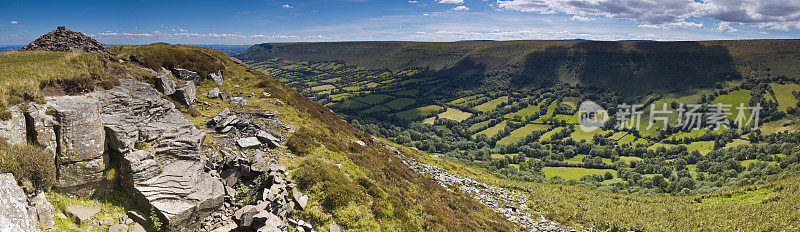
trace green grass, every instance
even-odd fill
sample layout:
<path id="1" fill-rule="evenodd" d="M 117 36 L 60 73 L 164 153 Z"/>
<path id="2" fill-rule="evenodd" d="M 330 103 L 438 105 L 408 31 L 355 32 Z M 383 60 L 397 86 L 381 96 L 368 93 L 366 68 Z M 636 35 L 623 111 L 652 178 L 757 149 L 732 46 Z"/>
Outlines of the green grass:
<path id="1" fill-rule="evenodd" d="M 730 148 L 743 145 L 749 145 L 750 143 L 750 141 L 741 139 L 733 139 L 733 141 L 727 144 L 726 145 L 724 148 Z"/>
<path id="2" fill-rule="evenodd" d="M 422 122 L 424 124 L 433 125 L 435 122 L 436 117 L 434 116 L 435 117 L 431 117 L 423 119 Z"/>
<path id="3" fill-rule="evenodd" d="M 394 110 L 399 110 L 404 108 L 417 102 L 416 101 L 416 100 L 408 98 L 398 98 L 384 104 L 386 106 Z"/>
<path id="4" fill-rule="evenodd" d="M 526 107 L 516 112 L 509 113 L 505 115 L 504 114 L 504 118 L 514 118 L 514 116 L 518 115 L 524 118 L 530 115 L 532 115 L 538 112 L 539 111 L 539 107 L 537 105 L 531 104 Z"/>
<path id="5" fill-rule="evenodd" d="M 749 204 L 753 205 L 756 204 L 760 204 L 772 196 L 776 195 L 774 190 L 771 188 L 759 188 L 761 189 L 745 191 L 705 198 L 701 200 L 702 204 Z"/>
<path id="6" fill-rule="evenodd" d="M 399 96 L 415 97 L 421 91 L 418 89 L 408 89 L 410 90 L 406 90 L 394 93 L 392 94 Z"/>
<path id="7" fill-rule="evenodd" d="M 639 157 L 627 156 L 621 156 L 619 157 L 620 161 L 621 161 L 625 163 L 629 163 L 633 161 L 642 161 L 643 159 Z"/>
<path id="8" fill-rule="evenodd" d="M 446 108 L 448 109 L 444 112 L 438 115 L 440 118 L 444 118 L 454 120 L 460 122 L 472 116 L 472 114 L 467 112 L 464 112 L 454 108 Z"/>
<path id="9" fill-rule="evenodd" d="M 591 142 L 595 134 L 599 134 L 603 136 L 609 132 L 602 129 L 597 129 L 590 132 L 585 132 L 579 128 L 575 128 L 577 129 L 567 138 L 571 138 L 576 141 L 580 141 L 584 140 L 588 142 Z"/>
<path id="10" fill-rule="evenodd" d="M 478 129 L 482 128 L 490 123 L 490 120 L 486 120 L 486 121 L 479 122 L 477 123 L 473 123 L 467 130 L 472 133 L 476 132 Z"/>
<path id="11" fill-rule="evenodd" d="M 692 138 L 696 138 L 701 136 L 705 134 L 708 130 L 709 129 L 701 128 L 703 129 L 696 130 L 692 130 L 688 132 L 685 132 L 681 131 L 674 134 L 669 137 L 670 138 L 680 139 L 687 138 L 691 139 Z"/>
<path id="12" fill-rule="evenodd" d="M 328 84 L 324 85 L 321 85 L 312 87 L 311 90 L 315 92 L 323 91 L 328 90 L 332 90 L 336 88 L 335 86 Z"/>
<path id="13" fill-rule="evenodd" d="M 392 96 L 384 94 L 372 94 L 365 96 L 361 97 L 353 98 L 354 99 L 365 103 L 371 105 L 379 104 L 383 102 L 387 99 L 392 98 Z"/>
<path id="14" fill-rule="evenodd" d="M 369 106 L 369 105 L 360 101 L 350 99 L 340 103 L 338 103 L 334 106 L 338 108 L 351 109 L 359 109 L 364 108 Z"/>
<path id="15" fill-rule="evenodd" d="M 778 109 L 785 112 L 788 107 L 797 107 L 796 105 L 798 101 L 794 96 L 792 92 L 795 91 L 800 91 L 800 85 L 796 84 L 787 84 L 783 85 L 774 83 L 771 83 L 770 86 L 775 94 L 775 98 L 778 104 Z"/>
<path id="16" fill-rule="evenodd" d="M 627 135 L 629 134 L 626 132 L 616 132 L 611 136 L 610 135 L 609 139 L 616 140 L 618 141 Z"/>
<path id="17" fill-rule="evenodd" d="M 539 139 L 540 142 L 550 141 L 552 135 L 557 133 L 564 129 L 566 129 L 566 127 L 558 127 L 543 134 Z"/>
<path id="18" fill-rule="evenodd" d="M 113 79 L 121 72 L 130 74 L 132 78 L 141 80 L 153 76 L 127 63 L 109 62 L 105 54 L 36 51 L 30 52 L 10 52 L 0 53 L 0 109 L 16 104 L 23 100 L 44 102 L 43 95 L 40 91 L 40 87 L 59 79 L 63 81 L 62 85 L 66 86 L 66 91 L 74 93 L 91 91 L 99 84 L 105 81 Z"/>
<path id="19" fill-rule="evenodd" d="M 564 179 L 580 179 L 582 176 L 595 174 L 602 175 L 606 173 L 606 172 L 610 172 L 616 176 L 616 171 L 611 169 L 592 169 L 573 167 L 544 167 L 542 171 L 545 173 L 545 178 L 551 178 L 555 176 L 558 176 Z"/>
<path id="20" fill-rule="evenodd" d="M 371 107 L 366 110 L 362 111 L 366 113 L 382 112 L 386 112 L 392 110 L 382 105 L 376 105 Z"/>
<path id="21" fill-rule="evenodd" d="M 503 121 L 493 126 L 488 128 L 473 135 L 472 137 L 474 138 L 478 135 L 483 134 L 490 138 L 495 135 L 501 130 L 505 128 L 508 122 L 509 121 Z"/>
<path id="22" fill-rule="evenodd" d="M 420 107 L 404 111 L 394 114 L 398 118 L 406 120 L 416 120 L 416 119 L 428 117 L 437 113 L 444 108 L 440 106 L 436 105 L 427 105 L 429 106 Z"/>
<path id="23" fill-rule="evenodd" d="M 773 121 L 759 125 L 760 130 L 765 134 L 770 134 L 780 132 L 797 132 L 800 127 L 797 123 L 791 124 L 793 121 L 787 118 L 784 118 L 779 120 Z"/>
<path id="24" fill-rule="evenodd" d="M 476 98 L 482 96 L 480 95 L 473 95 L 465 97 L 464 97 L 448 102 L 448 104 L 453 105 L 460 105 L 470 101 Z"/>
<path id="25" fill-rule="evenodd" d="M 535 131 L 543 131 L 548 130 L 550 126 L 538 124 L 528 124 L 523 127 L 517 129 L 513 131 L 507 136 L 498 141 L 497 144 L 507 145 L 521 140 L 530 134 Z"/>
<path id="26" fill-rule="evenodd" d="M 504 96 L 502 97 L 496 98 L 482 104 L 478 105 L 472 108 L 478 111 L 484 112 L 488 112 L 493 110 L 496 109 L 499 104 L 506 102 L 509 100 L 508 96 Z"/>
<path id="27" fill-rule="evenodd" d="M 727 117 L 730 119 L 735 120 L 739 111 L 735 109 L 741 105 L 739 104 L 744 104 L 745 106 L 749 106 L 749 102 L 751 97 L 751 91 L 742 89 L 743 90 L 738 90 L 727 93 L 729 94 L 719 96 L 711 103 L 716 104 L 720 103 L 723 104 L 731 105 L 731 110 L 730 108 L 732 114 Z M 749 111 L 745 110 L 746 113 L 745 118 L 746 119 L 750 117 Z"/>
<path id="28" fill-rule="evenodd" d="M 688 144 L 684 144 L 687 148 L 687 152 L 697 151 L 704 155 L 713 150 L 714 145 L 714 141 L 698 141 Z M 670 144 L 656 143 L 647 148 L 649 149 L 654 150 L 660 147 L 664 147 L 668 149 L 670 148 L 679 146 L 680 145 Z"/>

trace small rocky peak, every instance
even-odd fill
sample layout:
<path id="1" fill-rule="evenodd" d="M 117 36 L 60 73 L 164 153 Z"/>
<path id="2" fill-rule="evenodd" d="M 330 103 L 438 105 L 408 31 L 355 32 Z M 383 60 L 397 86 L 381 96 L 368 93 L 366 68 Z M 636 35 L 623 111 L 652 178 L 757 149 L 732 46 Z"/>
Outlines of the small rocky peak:
<path id="1" fill-rule="evenodd" d="M 67 29 L 63 26 L 59 26 L 57 29 L 46 34 L 37 39 L 21 49 L 20 51 L 35 51 L 40 50 L 66 52 L 90 52 L 111 53 L 107 46 L 102 44 L 80 32 L 77 32 Z"/>

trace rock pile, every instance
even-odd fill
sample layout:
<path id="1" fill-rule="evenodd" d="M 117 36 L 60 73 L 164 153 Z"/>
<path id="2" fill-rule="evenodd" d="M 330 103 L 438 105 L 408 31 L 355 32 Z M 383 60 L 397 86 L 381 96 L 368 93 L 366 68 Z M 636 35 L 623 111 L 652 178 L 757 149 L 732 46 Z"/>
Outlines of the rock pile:
<path id="1" fill-rule="evenodd" d="M 62 26 L 57 28 L 57 29 L 46 34 L 37 39 L 21 49 L 19 51 L 34 51 L 39 50 L 65 52 L 90 52 L 111 53 L 107 46 L 104 45 L 89 37 L 82 33 L 69 30 Z"/>
<path id="2" fill-rule="evenodd" d="M 426 174 L 432 177 L 430 178 L 449 191 L 453 191 L 449 186 L 458 186 L 460 190 L 472 196 L 477 200 L 487 206 L 494 211 L 502 215 L 508 220 L 516 223 L 529 231 L 536 232 L 540 231 L 545 232 L 586 231 L 595 231 L 590 228 L 580 228 L 576 229 L 567 227 L 560 226 L 556 223 L 548 220 L 541 216 L 534 216 L 530 208 L 526 205 L 528 201 L 526 197 L 518 193 L 478 182 L 474 180 L 449 173 L 438 167 L 418 162 L 412 158 L 404 156 L 400 151 L 395 148 L 388 145 L 383 146 L 401 158 L 411 169 L 420 174 Z"/>

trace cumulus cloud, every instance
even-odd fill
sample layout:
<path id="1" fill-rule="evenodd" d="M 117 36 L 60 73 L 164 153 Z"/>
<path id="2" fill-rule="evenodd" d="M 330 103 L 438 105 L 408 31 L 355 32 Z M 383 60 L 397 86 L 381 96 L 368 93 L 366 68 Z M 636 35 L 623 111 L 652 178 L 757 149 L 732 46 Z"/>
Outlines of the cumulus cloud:
<path id="1" fill-rule="evenodd" d="M 471 9 L 466 6 L 460 5 L 462 6 L 458 6 L 452 9 L 452 10 L 459 11 L 467 11 Z"/>
<path id="2" fill-rule="evenodd" d="M 293 8 L 293 7 L 287 4 L 282 5 L 283 8 Z"/>
<path id="3" fill-rule="evenodd" d="M 574 15 L 571 19 L 571 20 L 576 21 L 580 21 L 584 22 L 591 21 L 595 20 L 595 18 L 592 18 L 579 15 Z"/>
<path id="4" fill-rule="evenodd" d="M 723 32 L 735 32 L 739 30 L 731 26 L 732 23 L 728 22 L 721 22 L 717 24 L 717 28 L 716 29 Z"/>
<path id="5" fill-rule="evenodd" d="M 19 24 L 19 21 L 10 21 L 10 24 Z"/>
<path id="6" fill-rule="evenodd" d="M 653 0 L 497 0 L 497 7 L 501 9 L 528 12 L 549 13 L 558 12 L 582 16 L 587 15 L 592 15 L 618 19 L 628 19 L 642 24 L 643 27 L 660 28 L 691 27 L 702 27 L 702 24 L 687 21 L 691 18 L 710 18 L 726 23 L 735 23 L 758 26 L 762 28 L 786 30 L 795 29 L 800 29 L 800 0 L 708 0 L 702 1 L 684 0 L 657 1 Z"/>
<path id="7" fill-rule="evenodd" d="M 408 1 L 408 3 L 418 3 L 418 1 Z"/>
<path id="8" fill-rule="evenodd" d="M 463 4 L 464 2 L 464 0 L 439 0 L 436 2 L 440 3 L 447 4 Z"/>

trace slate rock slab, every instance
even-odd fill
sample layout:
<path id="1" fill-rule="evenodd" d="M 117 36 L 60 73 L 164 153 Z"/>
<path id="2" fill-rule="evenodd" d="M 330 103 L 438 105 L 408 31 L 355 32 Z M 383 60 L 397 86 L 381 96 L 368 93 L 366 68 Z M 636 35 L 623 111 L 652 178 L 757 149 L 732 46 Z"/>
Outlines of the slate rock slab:
<path id="1" fill-rule="evenodd" d="M 72 205 L 67 207 L 65 212 L 67 216 L 75 220 L 78 224 L 87 222 L 92 220 L 96 214 L 100 212 L 101 208 L 98 206 L 90 206 Z"/>

